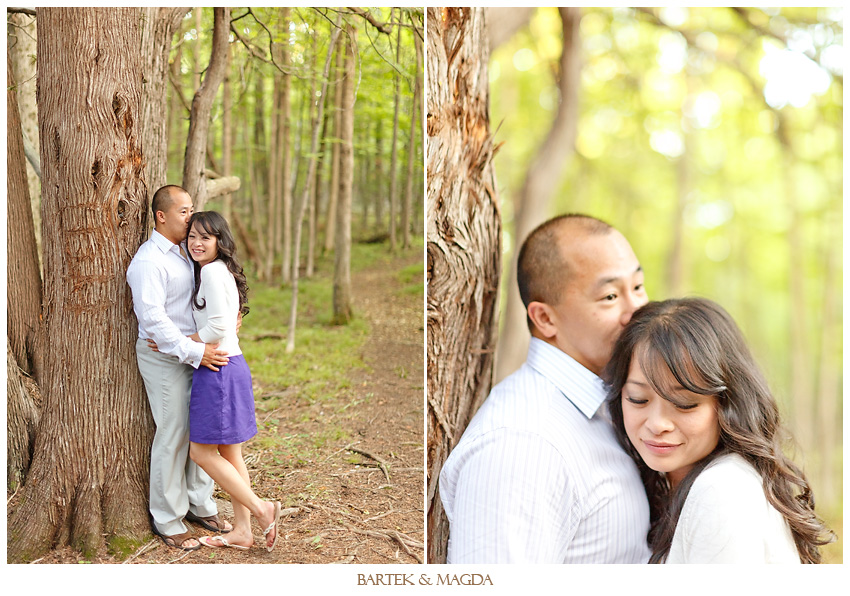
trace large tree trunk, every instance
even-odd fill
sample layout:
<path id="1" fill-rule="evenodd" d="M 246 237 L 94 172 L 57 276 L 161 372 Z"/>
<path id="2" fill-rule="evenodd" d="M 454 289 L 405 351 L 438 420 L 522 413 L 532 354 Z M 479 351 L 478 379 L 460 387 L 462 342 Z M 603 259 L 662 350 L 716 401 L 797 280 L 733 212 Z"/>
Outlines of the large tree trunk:
<path id="1" fill-rule="evenodd" d="M 214 12 L 215 20 L 210 61 L 203 80 L 194 97 L 192 103 L 189 129 L 184 160 L 182 185 L 192 198 L 196 210 L 203 210 L 206 200 L 205 180 L 204 176 L 206 151 L 210 121 L 211 108 L 218 89 L 226 74 L 228 37 L 230 26 L 230 8 L 215 7 Z"/>
<path id="2" fill-rule="evenodd" d="M 356 28 L 350 25 L 346 29 L 347 35 L 342 40 L 344 47 L 344 75 L 342 87 L 340 111 L 339 160 L 339 188 L 336 215 L 335 260 L 333 290 L 333 319 L 335 324 L 347 324 L 352 316 L 350 266 L 351 238 L 351 209 L 354 159 L 353 158 L 353 139 L 355 92 L 355 57 L 357 53 L 356 36 Z"/>
<path id="3" fill-rule="evenodd" d="M 500 217 L 495 190 L 497 186 L 492 165 L 493 147 L 489 126 L 488 99 L 488 58 L 483 10 L 476 8 L 428 8 L 427 87 L 428 138 L 427 149 L 427 245 L 428 267 L 427 317 L 428 423 L 427 451 L 428 471 L 428 562 L 445 562 L 448 525 L 439 496 L 437 484 L 441 467 L 490 389 L 493 360 L 493 347 L 500 268 Z"/>
<path id="4" fill-rule="evenodd" d="M 187 8 L 168 8 L 142 7 L 141 12 L 141 37 L 140 48 L 143 59 L 142 65 L 145 84 L 142 96 L 141 115 L 138 121 L 140 143 L 145 160 L 144 178 L 151 194 L 167 183 L 168 143 L 168 98 L 167 91 L 169 66 L 169 57 L 173 38 L 187 12 Z"/>
<path id="5" fill-rule="evenodd" d="M 295 347 L 295 332 L 297 317 L 299 269 L 301 233 L 305 210 L 308 201 L 312 190 L 310 182 L 314 179 L 316 169 L 320 127 L 323 114 L 323 101 L 319 100 L 317 117 L 313 119 L 309 162 L 305 186 L 301 198 L 296 206 L 291 278 L 292 282 L 292 294 L 286 351 L 288 353 L 293 352 Z M 335 25 L 328 48 L 328 51 L 323 72 L 321 76 L 322 84 L 320 97 L 323 98 L 327 91 L 327 81 L 333 52 L 340 32 L 341 14 L 338 13 Z M 310 97 L 315 98 L 315 81 Z"/>
<path id="6" fill-rule="evenodd" d="M 23 481 L 29 468 L 40 404 L 36 381 L 43 379 L 44 331 L 42 320 L 42 282 L 30 199 L 15 82 L 11 62 L 7 56 L 7 477 L 8 486 L 15 487 Z"/>
<path id="7" fill-rule="evenodd" d="M 39 150 L 38 123 L 36 92 L 36 44 L 37 34 L 35 17 L 23 14 L 8 14 L 7 18 L 9 23 L 7 39 L 8 56 L 12 60 L 8 66 L 16 83 L 17 98 L 20 123 L 28 150 L 33 158 L 37 158 Z M 36 242 L 40 263 L 41 231 L 41 218 L 40 214 L 41 188 L 40 174 L 28 160 L 26 166 L 29 195 L 32 208 Z"/>
<path id="8" fill-rule="evenodd" d="M 552 197 L 557 190 L 567 163 L 573 154 L 578 122 L 578 93 L 580 82 L 580 38 L 579 25 L 582 9 L 575 7 L 559 8 L 562 24 L 563 44 L 558 82 L 561 100 L 550 130 L 529 168 L 522 188 L 514 203 L 514 245 L 519 246 L 531 231 L 549 217 L 548 208 Z M 515 283 L 518 251 L 514 249 L 511 261 L 505 313 L 496 359 L 496 383 L 516 370 L 525 358 L 530 340 L 525 310 Z"/>
<path id="9" fill-rule="evenodd" d="M 103 549 L 106 540 L 113 551 L 136 544 L 148 534 L 147 497 L 149 452 L 153 426 L 133 350 L 137 332 L 125 271 L 145 232 L 146 194 L 139 131 L 143 79 L 138 8 L 39 8 L 38 13 L 39 121 L 44 189 L 42 207 L 44 226 L 45 315 L 47 342 L 43 388 L 44 406 L 35 444 L 34 456 L 20 507 L 13 514 L 8 525 L 8 553 L 10 561 L 29 561 L 57 546 L 72 545 L 88 555 Z"/>

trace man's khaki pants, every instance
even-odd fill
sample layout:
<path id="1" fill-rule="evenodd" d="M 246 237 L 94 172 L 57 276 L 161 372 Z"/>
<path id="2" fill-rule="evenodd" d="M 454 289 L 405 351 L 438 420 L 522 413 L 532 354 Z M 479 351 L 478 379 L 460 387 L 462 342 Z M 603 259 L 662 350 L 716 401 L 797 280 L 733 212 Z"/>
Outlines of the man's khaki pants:
<path id="1" fill-rule="evenodd" d="M 149 348 L 145 340 L 139 339 L 136 344 L 137 362 L 144 382 L 156 429 L 151 451 L 150 490 L 150 509 L 157 531 L 168 536 L 188 531 L 182 521 L 188 511 L 202 517 L 217 514 L 217 507 L 212 497 L 214 483 L 208 475 L 188 457 L 189 445 L 189 403 L 193 371 L 191 366 L 180 363 L 175 357 L 156 352 Z"/>

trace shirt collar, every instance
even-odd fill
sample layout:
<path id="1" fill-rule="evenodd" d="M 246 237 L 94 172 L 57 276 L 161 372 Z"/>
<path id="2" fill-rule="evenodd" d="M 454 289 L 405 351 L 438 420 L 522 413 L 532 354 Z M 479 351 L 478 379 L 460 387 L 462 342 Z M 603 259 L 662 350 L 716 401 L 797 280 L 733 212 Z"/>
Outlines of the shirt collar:
<path id="1" fill-rule="evenodd" d="M 561 393 L 579 409 L 587 418 L 591 418 L 605 400 L 607 393 L 604 383 L 598 376 L 580 364 L 574 359 L 556 347 L 538 338 L 532 337 L 530 342 L 527 363 L 535 370 L 556 386 Z"/>
<path id="2" fill-rule="evenodd" d="M 179 255 L 179 246 L 185 246 L 185 241 L 178 245 L 176 245 L 155 229 L 154 229 L 150 237 L 156 247 L 157 246 L 164 254 L 170 251 L 176 249 L 177 254 Z"/>

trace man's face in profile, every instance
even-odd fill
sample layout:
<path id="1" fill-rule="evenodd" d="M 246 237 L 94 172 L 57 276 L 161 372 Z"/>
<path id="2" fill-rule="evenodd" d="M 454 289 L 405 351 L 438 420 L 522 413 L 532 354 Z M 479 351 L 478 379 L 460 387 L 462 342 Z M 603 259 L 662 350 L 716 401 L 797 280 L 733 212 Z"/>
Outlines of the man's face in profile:
<path id="1" fill-rule="evenodd" d="M 558 303 L 549 305 L 553 311 L 552 323 L 556 331 L 554 338 L 555 345 L 594 373 L 599 374 L 610 358 L 614 344 L 634 311 L 648 302 L 644 284 L 644 276 L 638 260 L 624 236 L 614 229 L 605 234 L 583 234 L 560 244 L 570 265 L 569 276 L 560 294 Z"/>

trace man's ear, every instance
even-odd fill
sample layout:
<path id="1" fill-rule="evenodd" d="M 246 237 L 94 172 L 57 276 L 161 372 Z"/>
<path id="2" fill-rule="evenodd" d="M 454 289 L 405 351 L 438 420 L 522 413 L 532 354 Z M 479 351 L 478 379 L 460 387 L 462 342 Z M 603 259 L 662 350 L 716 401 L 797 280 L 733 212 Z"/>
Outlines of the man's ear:
<path id="1" fill-rule="evenodd" d="M 155 222 L 157 223 L 164 224 L 165 222 L 165 215 L 163 211 L 159 210 L 155 212 Z"/>
<path id="2" fill-rule="evenodd" d="M 527 309 L 527 313 L 532 322 L 543 337 L 547 339 L 554 337 L 557 331 L 554 321 L 555 314 L 552 308 L 546 304 L 541 302 L 529 302 Z"/>

